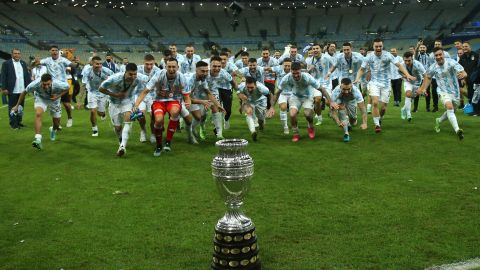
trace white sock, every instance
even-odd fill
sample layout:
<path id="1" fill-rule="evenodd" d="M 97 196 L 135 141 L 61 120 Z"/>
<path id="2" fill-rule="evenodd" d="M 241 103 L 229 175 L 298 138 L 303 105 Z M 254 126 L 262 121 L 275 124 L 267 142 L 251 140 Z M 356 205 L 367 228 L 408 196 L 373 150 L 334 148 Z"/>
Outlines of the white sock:
<path id="1" fill-rule="evenodd" d="M 217 134 L 217 137 L 219 137 L 223 136 L 223 124 L 222 126 L 223 114 L 220 112 L 216 112 L 218 113 L 213 113 L 212 116 L 213 122 L 215 126 Z"/>
<path id="2" fill-rule="evenodd" d="M 346 134 L 350 133 L 348 131 L 348 119 L 347 114 L 345 110 L 340 110 L 339 113 L 339 120 L 344 124 L 343 129 L 345 134 Z"/>
<path id="3" fill-rule="evenodd" d="M 98 127 L 97 126 L 93 126 L 92 129 L 92 131 L 98 131 Z"/>
<path id="4" fill-rule="evenodd" d="M 131 126 L 132 122 L 125 122 L 122 131 L 122 139 L 121 146 L 122 144 L 125 148 L 127 146 L 127 142 L 129 137 L 129 133 Z"/>
<path id="5" fill-rule="evenodd" d="M 456 117 L 453 109 L 449 110 L 447 110 L 447 115 L 448 119 L 452 126 L 455 132 L 457 132 L 459 129 L 458 122 L 457 124 L 457 119 Z"/>
<path id="6" fill-rule="evenodd" d="M 407 97 L 405 99 L 404 109 L 406 110 L 407 114 L 407 116 L 410 116 L 411 114 L 411 98 Z"/>
<path id="7" fill-rule="evenodd" d="M 288 122 L 287 112 L 283 111 L 281 111 L 280 114 L 280 120 L 283 125 L 284 128 L 288 128 L 288 124 L 287 120 Z"/>
<path id="8" fill-rule="evenodd" d="M 446 110 L 439 119 L 440 119 L 440 122 L 446 121 L 448 119 L 447 112 Z"/>
<path id="9" fill-rule="evenodd" d="M 323 121 L 323 116 L 321 115 L 316 115 L 316 119 L 319 121 Z"/>
<path id="10" fill-rule="evenodd" d="M 380 126 L 380 117 L 373 117 L 373 121 L 375 126 Z"/>
<path id="11" fill-rule="evenodd" d="M 371 104 L 367 104 L 367 111 L 370 111 L 372 106 Z"/>
<path id="12" fill-rule="evenodd" d="M 35 139 L 37 139 L 41 141 L 42 137 L 42 135 L 40 134 L 35 134 Z"/>
<path id="13" fill-rule="evenodd" d="M 247 124 L 249 129 L 251 133 L 255 132 L 255 123 L 253 117 L 254 116 L 248 115 L 246 117 Z"/>

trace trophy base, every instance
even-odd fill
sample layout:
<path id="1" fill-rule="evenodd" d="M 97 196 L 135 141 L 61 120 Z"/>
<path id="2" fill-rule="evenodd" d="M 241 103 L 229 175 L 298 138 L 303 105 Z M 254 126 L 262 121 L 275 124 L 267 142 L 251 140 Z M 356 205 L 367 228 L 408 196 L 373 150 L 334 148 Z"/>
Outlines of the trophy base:
<path id="1" fill-rule="evenodd" d="M 259 250 L 255 230 L 255 227 L 245 232 L 233 232 L 226 233 L 215 228 L 214 245 L 214 250 L 211 269 L 216 270 L 238 269 L 241 270 L 261 270 L 261 265 L 259 255 Z"/>

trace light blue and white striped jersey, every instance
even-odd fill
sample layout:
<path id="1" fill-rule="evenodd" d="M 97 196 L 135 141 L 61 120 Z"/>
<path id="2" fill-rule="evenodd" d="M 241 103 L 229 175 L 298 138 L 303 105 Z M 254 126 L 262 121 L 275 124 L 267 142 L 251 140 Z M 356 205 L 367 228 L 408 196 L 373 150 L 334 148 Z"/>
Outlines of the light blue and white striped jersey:
<path id="1" fill-rule="evenodd" d="M 261 83 L 264 84 L 264 75 L 265 71 L 263 67 L 257 65 L 256 70 L 255 72 L 251 73 L 249 67 L 245 67 L 238 70 L 238 73 L 245 77 L 253 77 L 256 81 Z"/>
<path id="2" fill-rule="evenodd" d="M 289 73 L 285 72 L 284 67 L 281 65 L 277 65 L 279 66 L 272 67 L 272 71 L 276 74 L 276 82 L 277 88 L 278 86 L 283 78 L 283 77 Z M 282 93 L 285 94 L 287 93 Z"/>
<path id="3" fill-rule="evenodd" d="M 190 73 L 185 75 L 186 83 L 186 92 L 189 92 L 192 99 L 206 100 L 210 99 L 208 98 L 208 94 L 210 91 L 206 79 L 202 80 L 198 80 L 195 73 Z"/>
<path id="4" fill-rule="evenodd" d="M 352 55 L 350 59 L 346 58 L 344 53 L 340 53 L 336 55 L 335 62 L 336 70 L 338 70 L 338 78 L 340 82 L 343 78 L 348 78 L 352 80 L 352 82 L 356 79 L 356 75 L 362 64 L 364 60 L 364 56 L 361 54 L 357 52 L 352 52 Z"/>
<path id="5" fill-rule="evenodd" d="M 221 69 L 218 75 L 214 77 L 215 76 L 212 76 L 210 71 L 207 77 L 207 81 L 209 86 L 209 88 L 213 94 L 218 95 L 219 93 L 218 89 L 231 89 L 231 83 L 233 80 L 232 76 L 225 70 Z"/>
<path id="6" fill-rule="evenodd" d="M 139 93 L 144 90 L 146 85 L 148 81 L 148 77 L 142 74 L 137 74 L 137 78 L 130 84 L 124 81 L 124 73 L 120 72 L 114 74 L 101 83 L 100 88 L 108 89 L 110 92 L 114 93 L 127 92 L 127 94 L 124 98 L 120 98 L 109 96 L 111 104 L 121 104 L 123 100 L 133 100 L 134 95 Z"/>
<path id="7" fill-rule="evenodd" d="M 395 64 L 391 63 L 390 65 L 391 71 L 390 69 L 391 75 L 391 79 L 393 80 L 397 79 L 401 79 L 402 77 L 398 68 Z M 403 58 L 397 55 L 395 58 L 399 63 L 403 65 L 404 63 Z"/>
<path id="8" fill-rule="evenodd" d="M 423 65 L 425 69 L 427 69 L 429 68 L 431 64 L 435 63 L 435 60 L 430 57 L 427 53 L 420 53 L 414 58 L 417 60 Z"/>
<path id="9" fill-rule="evenodd" d="M 89 68 L 85 74 L 84 74 L 82 79 L 87 81 L 85 83 L 88 94 L 97 95 L 104 95 L 103 93 L 99 92 L 99 88 L 102 82 L 104 81 L 110 76 L 114 74 L 113 71 L 106 67 L 102 66 L 100 72 L 96 72 L 92 69 L 94 68 Z"/>
<path id="10" fill-rule="evenodd" d="M 257 59 L 257 65 L 264 68 L 267 67 L 274 67 L 279 65 L 278 60 L 272 57 L 269 57 L 269 59 L 265 61 L 263 58 L 264 57 L 261 57 Z M 275 75 L 271 72 L 265 71 L 264 74 L 264 80 L 275 80 Z"/>
<path id="11" fill-rule="evenodd" d="M 348 94 L 347 95 L 342 92 L 341 88 L 341 84 L 340 84 L 332 91 L 332 95 L 331 98 L 335 103 L 342 104 L 346 104 L 353 101 L 354 102 L 358 104 L 359 103 L 363 103 L 364 101 L 361 91 L 359 90 L 357 86 L 353 85 L 352 86 L 352 91 Z"/>
<path id="12" fill-rule="evenodd" d="M 137 73 L 140 74 L 146 75 L 149 79 L 153 78 L 155 75 L 156 74 L 162 71 L 160 68 L 154 65 L 151 71 L 148 74 L 145 70 L 145 66 L 143 65 L 138 65 L 137 68 Z"/>
<path id="13" fill-rule="evenodd" d="M 259 82 L 256 82 L 256 89 L 251 92 L 247 91 L 246 84 L 247 83 L 243 82 L 239 85 L 238 89 L 237 94 L 241 93 L 247 96 L 247 99 L 249 103 L 256 104 L 264 104 L 267 99 L 268 98 L 264 95 L 267 95 L 270 93 L 268 88 L 263 84 Z"/>
<path id="14" fill-rule="evenodd" d="M 25 91 L 28 93 L 34 93 L 34 96 L 37 97 L 44 99 L 48 99 L 49 100 L 52 96 L 56 96 L 62 92 L 69 89 L 70 88 L 69 84 L 65 81 L 58 80 L 54 79 L 52 79 L 52 85 L 50 88 L 46 89 L 42 88 L 42 85 L 41 78 L 38 78 L 30 83 L 26 88 Z"/>
<path id="15" fill-rule="evenodd" d="M 178 65 L 184 61 L 185 57 L 182 55 L 178 53 L 177 52 L 175 57 L 178 63 Z"/>
<path id="16" fill-rule="evenodd" d="M 201 61 L 201 57 L 199 55 L 195 54 L 193 54 L 192 58 L 187 58 L 186 54 L 184 57 L 184 60 L 180 63 L 179 64 L 180 68 L 180 72 L 184 74 L 191 73 L 195 73 L 196 69 L 196 63 L 200 61 Z"/>
<path id="17" fill-rule="evenodd" d="M 241 59 L 240 59 L 236 61 L 235 64 L 239 70 L 240 69 L 246 67 L 248 67 L 248 64 L 245 65 Z"/>
<path id="18" fill-rule="evenodd" d="M 331 88 L 332 76 L 326 81 L 325 78 L 331 67 L 331 66 L 335 64 L 335 60 L 328 54 L 321 54 L 321 58 L 309 57 L 306 59 L 307 69 L 308 73 L 321 83 L 322 87 L 329 89 Z"/>
<path id="19" fill-rule="evenodd" d="M 147 83 L 146 88 L 150 91 L 154 91 L 155 95 L 154 100 L 163 102 L 170 101 L 177 101 L 181 102 L 183 99 L 183 95 L 188 95 L 189 93 L 186 87 L 186 83 L 185 76 L 181 73 L 178 70 L 174 79 L 168 79 L 166 70 L 162 70 L 162 71 L 155 74 Z"/>
<path id="20" fill-rule="evenodd" d="M 71 61 L 70 61 L 66 58 L 59 56 L 55 61 L 52 57 L 48 57 L 41 60 L 40 59 L 40 64 L 46 66 L 47 70 L 47 73 L 51 75 L 53 79 L 55 79 L 63 81 L 67 81 L 66 74 L 66 68 L 71 65 Z"/>
<path id="21" fill-rule="evenodd" d="M 415 77 L 417 79 L 414 81 L 410 81 L 411 84 L 417 87 L 419 87 L 421 84 L 424 76 L 426 72 L 426 70 L 422 64 L 422 63 L 416 60 L 413 60 L 413 63 L 411 67 L 408 66 L 404 63 L 402 63 L 403 65 L 410 75 Z"/>
<path id="22" fill-rule="evenodd" d="M 430 65 L 432 65 L 436 63 L 435 57 L 433 52 L 432 51 L 429 55 L 430 61 Z M 447 51 L 443 51 L 444 53 L 444 59 L 451 58 L 449 53 Z M 432 76 L 432 79 L 436 79 L 435 75 L 433 78 Z"/>
<path id="23" fill-rule="evenodd" d="M 371 72 L 371 82 L 375 83 L 383 87 L 390 87 L 391 82 L 390 71 L 390 63 L 398 64 L 398 59 L 395 59 L 391 53 L 386 51 L 382 51 L 382 55 L 378 56 L 374 53 L 372 53 L 366 56 L 362 66 L 365 70 L 365 73 L 369 68 Z"/>
<path id="24" fill-rule="evenodd" d="M 231 62 L 227 62 L 225 68 L 224 68 L 229 74 L 233 74 L 231 73 L 238 71 L 238 67 L 233 63 Z"/>
<path id="25" fill-rule="evenodd" d="M 336 65 L 337 57 L 339 53 L 335 51 L 336 52 L 332 55 L 331 56 L 328 52 L 324 52 L 323 54 L 324 56 L 328 56 L 332 58 L 332 60 Z M 330 77 L 332 81 L 333 80 L 340 78 L 339 77 L 339 75 L 340 73 L 338 69 L 336 69 L 331 75 Z"/>
<path id="26" fill-rule="evenodd" d="M 460 92 L 459 82 L 458 81 L 457 74 L 465 69 L 458 63 L 454 60 L 450 58 L 446 58 L 444 64 L 440 66 L 437 62 L 430 66 L 426 73 L 429 77 L 433 78 L 435 75 L 438 88 L 437 86 L 437 91 L 439 94 L 444 93 L 452 94 L 457 98 L 459 98 Z"/>
<path id="27" fill-rule="evenodd" d="M 301 72 L 301 78 L 297 81 L 293 79 L 292 73 L 289 73 L 283 77 L 278 87 L 283 93 L 290 93 L 300 98 L 308 98 L 313 97 L 313 93 L 312 88 L 319 89 L 321 86 L 319 82 L 312 76 L 305 72 Z"/>
<path id="28" fill-rule="evenodd" d="M 82 83 L 86 84 L 87 82 L 86 75 L 89 71 L 92 68 L 90 64 L 86 64 L 83 68 L 81 73 L 82 77 Z M 88 91 L 88 87 L 87 85 L 87 89 Z"/>

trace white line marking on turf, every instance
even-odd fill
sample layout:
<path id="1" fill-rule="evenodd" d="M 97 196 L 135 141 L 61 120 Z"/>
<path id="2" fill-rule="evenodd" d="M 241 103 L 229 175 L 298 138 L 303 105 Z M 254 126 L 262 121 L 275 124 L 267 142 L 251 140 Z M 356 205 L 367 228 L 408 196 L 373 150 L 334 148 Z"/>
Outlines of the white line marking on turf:
<path id="1" fill-rule="evenodd" d="M 449 264 L 448 264 L 426 268 L 425 270 L 467 270 L 471 269 L 480 268 L 480 258 L 475 258 L 473 259 L 472 259 L 460 262 Z"/>

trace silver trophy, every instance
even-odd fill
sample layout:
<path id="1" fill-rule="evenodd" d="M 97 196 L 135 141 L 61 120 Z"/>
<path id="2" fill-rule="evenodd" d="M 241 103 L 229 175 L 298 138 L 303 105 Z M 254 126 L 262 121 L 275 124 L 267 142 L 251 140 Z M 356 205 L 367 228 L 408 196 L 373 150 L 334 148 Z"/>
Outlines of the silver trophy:
<path id="1" fill-rule="evenodd" d="M 227 269 L 261 269 L 261 265 L 259 260 L 257 240 L 255 232 L 255 227 L 251 219 L 244 215 L 240 208 L 249 189 L 250 181 L 254 171 L 254 161 L 246 151 L 247 141 L 242 139 L 227 139 L 216 142 L 216 146 L 219 148 L 219 152 L 214 158 L 212 162 L 212 174 L 216 182 L 217 187 L 225 203 L 227 210 L 225 214 L 217 223 L 215 228 L 214 247 L 212 269 L 216 269 L 220 270 Z"/>

